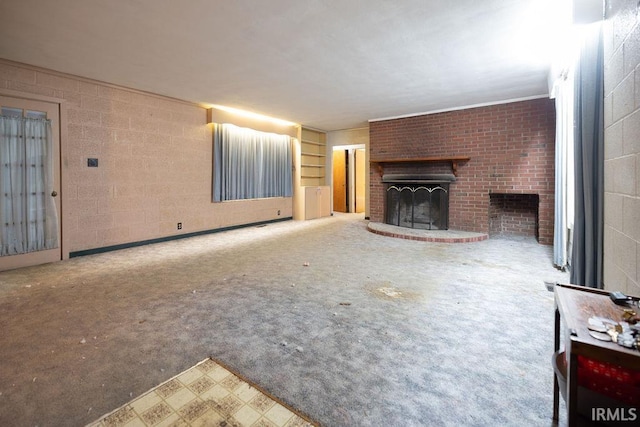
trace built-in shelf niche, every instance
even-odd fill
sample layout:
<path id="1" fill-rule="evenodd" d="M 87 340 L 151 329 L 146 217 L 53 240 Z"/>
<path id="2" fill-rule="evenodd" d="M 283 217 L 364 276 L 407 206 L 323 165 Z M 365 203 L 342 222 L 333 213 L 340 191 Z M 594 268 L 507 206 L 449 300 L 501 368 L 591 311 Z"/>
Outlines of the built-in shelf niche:
<path id="1" fill-rule="evenodd" d="M 301 186 L 318 186 L 325 185 L 326 165 L 326 134 L 318 131 L 302 128 L 301 133 Z"/>

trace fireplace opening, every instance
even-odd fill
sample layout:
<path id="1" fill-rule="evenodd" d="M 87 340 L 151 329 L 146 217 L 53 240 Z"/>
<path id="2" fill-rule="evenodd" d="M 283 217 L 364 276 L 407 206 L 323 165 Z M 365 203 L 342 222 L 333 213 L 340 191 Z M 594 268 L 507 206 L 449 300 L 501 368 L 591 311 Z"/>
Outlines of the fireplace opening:
<path id="1" fill-rule="evenodd" d="M 489 216 L 489 232 L 490 236 L 517 236 L 534 237 L 539 240 L 539 194 L 516 194 L 490 193 Z"/>
<path id="2" fill-rule="evenodd" d="M 410 176 L 404 175 L 385 175 L 382 180 L 387 184 L 386 191 L 386 202 L 385 223 L 397 226 L 417 229 L 434 230 L 448 230 L 449 184 L 456 178 L 448 173 L 443 175 Z"/>

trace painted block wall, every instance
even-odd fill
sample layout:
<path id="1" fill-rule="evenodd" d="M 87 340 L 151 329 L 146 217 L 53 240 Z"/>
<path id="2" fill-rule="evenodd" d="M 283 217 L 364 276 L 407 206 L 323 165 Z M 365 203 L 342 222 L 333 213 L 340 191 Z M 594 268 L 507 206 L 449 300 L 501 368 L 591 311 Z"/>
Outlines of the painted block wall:
<path id="1" fill-rule="evenodd" d="M 607 3 L 606 18 L 604 26 L 605 144 L 605 208 L 604 253 L 604 287 L 611 290 L 618 290 L 633 295 L 640 295 L 640 43 L 639 6 L 637 0 L 612 0 Z"/>
<path id="2" fill-rule="evenodd" d="M 450 187 L 449 227 L 453 229 L 489 233 L 489 193 L 520 194 L 539 194 L 539 243 L 553 244 L 555 127 L 555 108 L 552 100 L 543 98 L 532 100 L 374 122 L 370 122 L 370 159 L 425 157 L 470 156 L 470 161 L 458 165 L 457 179 Z M 370 173 L 370 199 L 371 221 L 384 222 L 384 186 L 377 170 L 372 167 Z M 397 166 L 385 167 L 385 173 L 434 173 L 451 172 L 450 164 L 437 164 L 428 165 Z"/>
<path id="3" fill-rule="evenodd" d="M 284 198 L 212 203 L 212 126 L 207 124 L 206 109 L 199 105 L 16 63 L 0 60 L 0 88 L 27 98 L 40 95 L 61 100 L 63 112 L 61 147 L 62 151 L 62 195 L 63 234 L 69 252 L 91 249 L 292 216 L 292 198 Z M 99 168 L 87 167 L 87 158 L 98 158 Z M 177 229 L 177 222 L 182 222 L 182 230 Z"/>

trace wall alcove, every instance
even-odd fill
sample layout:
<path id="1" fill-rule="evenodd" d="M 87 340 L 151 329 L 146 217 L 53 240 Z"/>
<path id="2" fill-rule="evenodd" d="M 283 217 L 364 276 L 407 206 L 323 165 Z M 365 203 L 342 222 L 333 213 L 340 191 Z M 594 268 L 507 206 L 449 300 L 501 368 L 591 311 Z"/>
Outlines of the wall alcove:
<path id="1" fill-rule="evenodd" d="M 490 237 L 497 236 L 513 236 L 534 237 L 539 241 L 539 215 L 538 211 L 539 201 L 539 194 L 517 194 L 491 193 L 489 196 L 490 200 L 489 207 L 489 233 Z"/>

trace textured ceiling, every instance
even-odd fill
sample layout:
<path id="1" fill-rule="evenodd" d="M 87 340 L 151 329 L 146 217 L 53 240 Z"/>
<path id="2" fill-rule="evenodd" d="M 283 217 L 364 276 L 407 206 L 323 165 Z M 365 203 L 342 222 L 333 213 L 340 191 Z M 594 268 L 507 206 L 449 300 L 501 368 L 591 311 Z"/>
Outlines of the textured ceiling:
<path id="1" fill-rule="evenodd" d="M 547 72 L 554 46 L 556 15 L 551 6 L 560 0 L 332 0 L 320 1 L 280 0 L 261 1 L 165 0 L 2 0 L 0 7 L 0 57 L 94 79 L 195 102 L 231 106 L 300 123 L 307 126 L 328 131 L 363 126 L 367 120 L 547 95 Z"/>

